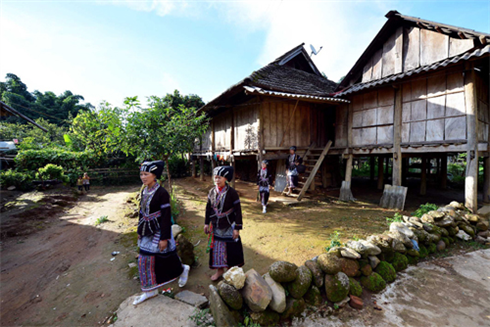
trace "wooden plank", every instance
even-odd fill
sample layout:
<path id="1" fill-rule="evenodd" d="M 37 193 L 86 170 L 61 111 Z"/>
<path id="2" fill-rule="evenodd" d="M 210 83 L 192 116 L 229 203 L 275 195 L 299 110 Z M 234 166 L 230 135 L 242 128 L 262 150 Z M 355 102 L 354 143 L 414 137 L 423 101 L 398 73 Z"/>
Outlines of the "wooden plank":
<path id="1" fill-rule="evenodd" d="M 474 43 L 472 39 L 458 39 L 450 37 L 449 40 L 449 57 L 455 56 L 463 53 L 473 48 L 474 47 Z"/>
<path id="2" fill-rule="evenodd" d="M 364 128 L 360 130 L 362 131 L 361 138 L 361 144 L 375 144 L 376 142 L 376 127 L 371 127 L 369 128 Z"/>
<path id="3" fill-rule="evenodd" d="M 363 116 L 362 121 L 363 122 L 362 126 L 372 126 L 376 125 L 376 115 L 377 109 L 371 109 L 363 111 L 362 112 Z"/>
<path id="4" fill-rule="evenodd" d="M 396 41 L 396 33 L 393 33 L 385 42 L 383 45 L 382 64 L 382 77 L 386 77 L 395 73 L 396 47 L 395 49 Z"/>
<path id="5" fill-rule="evenodd" d="M 402 186 L 402 159 L 401 150 L 402 118 L 402 89 L 398 88 L 395 92 L 394 120 L 393 131 L 393 159 L 392 182 L 393 186 Z"/>
<path id="6" fill-rule="evenodd" d="M 285 129 L 280 143 L 279 146 L 282 146 L 284 142 L 286 139 L 286 135 L 289 131 L 292 122 L 294 117 L 294 112 L 296 111 L 299 100 L 297 100 L 295 104 L 294 108 L 291 114 L 288 113 L 288 123 Z M 288 138 L 288 143 L 291 144 L 291 140 L 292 139 Z"/>
<path id="7" fill-rule="evenodd" d="M 380 125 L 381 124 L 391 124 L 393 123 L 394 115 L 394 108 L 393 104 L 388 106 L 380 107 L 377 110 L 377 115 L 376 124 Z"/>
<path id="8" fill-rule="evenodd" d="M 452 92 L 450 93 L 461 91 L 465 90 L 464 89 L 464 81 L 462 72 L 458 72 L 454 73 L 448 73 L 447 78 L 447 83 L 446 89 L 447 87 L 447 92 Z"/>
<path id="9" fill-rule="evenodd" d="M 389 87 L 385 88 L 379 89 L 378 94 L 378 101 L 377 106 L 381 107 L 386 106 L 390 106 L 394 105 L 395 98 L 394 94 L 394 90 L 392 87 Z"/>
<path id="10" fill-rule="evenodd" d="M 269 143 L 271 139 L 271 133 L 270 104 L 264 101 L 261 107 L 263 111 L 263 123 L 262 121 L 263 127 L 263 134 L 264 142 L 263 147 L 271 146 L 273 145 Z"/>
<path id="11" fill-rule="evenodd" d="M 353 156 L 354 155 L 350 154 L 347 159 L 345 175 L 345 179 L 342 183 L 340 193 L 339 200 L 342 201 L 355 201 L 355 200 L 352 194 L 351 187 L 351 182 L 353 163 Z"/>
<path id="12" fill-rule="evenodd" d="M 383 57 L 383 49 L 379 49 L 374 55 L 373 57 L 372 76 L 372 80 L 376 80 L 381 78 Z"/>
<path id="13" fill-rule="evenodd" d="M 423 66 L 442 60 L 448 58 L 449 52 L 449 36 L 428 30 L 424 29 L 420 29 L 420 65 Z"/>
<path id="14" fill-rule="evenodd" d="M 363 100 L 362 109 L 365 109 L 376 108 L 378 105 L 377 99 L 378 95 L 376 89 L 375 91 L 371 91 L 363 94 Z"/>
<path id="15" fill-rule="evenodd" d="M 427 90 L 427 81 L 424 77 L 424 79 L 420 79 L 418 80 L 412 81 L 412 85 L 411 90 L 412 100 L 422 99 L 426 98 Z"/>
<path id="16" fill-rule="evenodd" d="M 402 72 L 403 70 L 403 35 L 403 27 L 399 27 L 396 31 L 395 36 L 396 37 L 395 42 L 395 49 L 394 68 L 394 73 L 397 74 Z"/>
<path id="17" fill-rule="evenodd" d="M 457 116 L 462 114 L 466 114 L 465 105 L 465 93 L 461 92 L 457 92 L 459 93 L 448 94 L 446 97 L 446 106 L 445 115 L 446 117 Z"/>
<path id="18" fill-rule="evenodd" d="M 465 206 L 474 213 L 476 213 L 478 206 L 478 202 L 477 191 L 479 167 L 478 146 L 478 142 L 476 132 L 478 129 L 478 119 L 475 119 L 478 115 L 477 96 L 475 84 L 475 70 L 472 62 L 467 62 L 465 65 L 465 103 L 467 116 L 466 119 L 468 133 L 467 138 L 467 162 L 465 184 Z"/>
<path id="19" fill-rule="evenodd" d="M 420 66 L 420 29 L 415 27 L 410 27 L 405 30 L 404 35 L 403 44 L 403 70 L 404 72 L 412 70 Z"/>
<path id="20" fill-rule="evenodd" d="M 322 153 L 320 157 L 316 163 L 315 166 L 310 174 L 298 197 L 298 201 L 301 201 L 310 185 L 313 181 L 317 172 L 321 165 L 331 146 L 332 142 L 330 139 L 322 152 Z"/>
<path id="21" fill-rule="evenodd" d="M 204 157 L 202 156 L 199 158 L 200 162 L 200 180 L 203 181 L 204 181 Z"/>
<path id="22" fill-rule="evenodd" d="M 367 82 L 372 80 L 372 74 L 373 58 L 370 58 L 370 59 L 363 68 L 362 83 Z"/>
<path id="23" fill-rule="evenodd" d="M 394 131 L 393 125 L 391 126 L 381 126 L 377 127 L 377 144 L 382 144 L 393 143 Z"/>
<path id="24" fill-rule="evenodd" d="M 427 82 L 427 96 L 435 96 L 442 95 L 446 93 L 446 75 L 438 74 L 428 77 Z"/>
<path id="25" fill-rule="evenodd" d="M 456 118 L 446 118 L 445 121 L 445 128 L 444 139 L 447 140 L 453 140 L 466 139 L 467 117 L 458 117 Z"/>

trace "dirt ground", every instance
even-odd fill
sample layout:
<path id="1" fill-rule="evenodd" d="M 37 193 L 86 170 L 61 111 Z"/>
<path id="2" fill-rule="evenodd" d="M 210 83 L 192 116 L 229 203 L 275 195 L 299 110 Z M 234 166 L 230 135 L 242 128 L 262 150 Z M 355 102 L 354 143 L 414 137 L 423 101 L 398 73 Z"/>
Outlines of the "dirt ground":
<path id="1" fill-rule="evenodd" d="M 128 218 L 124 215 L 129 211 L 128 196 L 137 191 L 141 185 L 113 187 L 96 187 L 88 193 L 80 196 L 69 189 L 62 188 L 44 192 L 19 193 L 2 191 L 0 299 L 2 326 L 34 325 L 53 326 L 96 326 L 106 323 L 122 301 L 139 290 L 136 268 L 129 268 L 128 264 L 136 262 L 135 218 Z M 382 193 L 368 187 L 369 181 L 359 181 L 353 189 L 354 196 L 360 200 L 355 203 L 337 202 L 338 189 L 293 206 L 272 202 L 266 215 L 262 214 L 260 204 L 256 202 L 257 187 L 251 183 L 237 182 L 237 189 L 240 194 L 244 219 L 244 229 L 241 234 L 245 255 L 245 270 L 252 268 L 263 274 L 275 260 L 285 260 L 300 264 L 325 251 L 335 231 L 341 232 L 341 241 L 386 230 L 386 216 L 393 216 L 394 212 L 376 207 Z M 186 229 L 184 234 L 195 246 L 196 264 L 191 270 L 187 290 L 206 294 L 213 271 L 208 269 L 207 238 L 202 231 L 207 194 L 212 185 L 208 176 L 204 182 L 191 178 L 174 180 L 181 211 L 176 222 Z M 424 203 L 433 199 L 447 202 L 445 196 L 429 194 L 417 203 Z M 108 222 L 95 226 L 96 218 L 108 216 Z M 407 211 L 416 209 L 409 200 Z M 120 251 L 114 258 L 110 253 L 114 251 Z M 169 285 L 177 291 L 178 285 Z"/>

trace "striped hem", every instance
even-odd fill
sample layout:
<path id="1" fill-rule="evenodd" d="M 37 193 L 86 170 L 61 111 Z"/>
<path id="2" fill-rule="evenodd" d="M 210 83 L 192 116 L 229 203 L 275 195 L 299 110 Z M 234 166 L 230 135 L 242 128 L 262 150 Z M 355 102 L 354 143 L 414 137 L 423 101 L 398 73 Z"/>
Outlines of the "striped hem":
<path id="1" fill-rule="evenodd" d="M 141 289 L 143 292 L 147 292 L 152 291 L 168 284 L 171 283 L 179 278 L 180 277 L 177 277 L 173 279 L 164 283 L 159 284 L 154 286 L 152 286 L 145 288 L 142 287 Z"/>

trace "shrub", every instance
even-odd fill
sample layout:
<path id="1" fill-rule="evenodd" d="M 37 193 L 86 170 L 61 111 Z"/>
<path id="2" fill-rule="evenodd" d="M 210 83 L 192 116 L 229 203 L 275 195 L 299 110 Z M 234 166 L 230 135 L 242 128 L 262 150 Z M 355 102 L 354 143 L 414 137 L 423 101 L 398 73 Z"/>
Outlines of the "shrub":
<path id="1" fill-rule="evenodd" d="M 420 206 L 412 215 L 419 218 L 423 216 L 424 214 L 434 210 L 437 210 L 439 207 L 435 204 L 430 203 L 426 203 L 421 205 Z"/>
<path id="2" fill-rule="evenodd" d="M 404 222 L 401 214 L 399 213 L 395 213 L 396 214 L 392 217 L 394 218 L 386 217 L 386 219 L 387 225 L 389 226 L 394 222 Z"/>
<path id="3" fill-rule="evenodd" d="M 9 170 L 5 171 L 0 171 L 0 185 L 5 188 L 12 186 L 14 186 L 18 189 L 24 191 L 29 190 L 33 188 L 32 182 L 33 176 L 28 172 L 21 172 L 14 170 Z"/>
<path id="4" fill-rule="evenodd" d="M 44 168 L 39 168 L 36 177 L 42 180 L 55 180 L 67 181 L 67 176 L 64 175 L 63 171 L 63 167 L 53 164 L 47 164 Z"/>
<path id="5" fill-rule="evenodd" d="M 102 216 L 98 218 L 97 218 L 95 222 L 95 226 L 97 226 L 108 221 L 109 221 L 108 216 Z"/>
<path id="6" fill-rule="evenodd" d="M 343 245 L 342 244 L 340 241 L 340 237 L 341 233 L 338 231 L 334 231 L 333 235 L 331 239 L 330 245 L 326 247 L 326 248 L 327 253 L 331 248 L 335 247 L 339 247 Z"/>
<path id="7" fill-rule="evenodd" d="M 69 151 L 59 148 L 49 148 L 45 149 L 37 150 L 32 149 L 19 151 L 19 152 L 15 159 L 18 168 L 26 170 L 31 170 L 35 171 L 42 167 L 46 166 L 48 164 L 52 164 L 59 165 L 67 169 L 94 167 L 98 165 L 102 162 L 102 157 L 90 151 L 76 152 Z"/>

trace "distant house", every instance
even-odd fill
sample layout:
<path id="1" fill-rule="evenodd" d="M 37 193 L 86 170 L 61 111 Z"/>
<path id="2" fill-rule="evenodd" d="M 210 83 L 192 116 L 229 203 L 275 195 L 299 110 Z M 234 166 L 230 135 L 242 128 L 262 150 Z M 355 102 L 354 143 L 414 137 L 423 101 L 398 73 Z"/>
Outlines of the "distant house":
<path id="1" fill-rule="evenodd" d="M 21 118 L 25 120 L 29 123 L 44 131 L 44 133 L 48 131 L 43 127 L 36 123 L 35 121 L 19 112 L 10 106 L 1 101 L 0 102 L 0 117 L 12 116 L 16 116 Z"/>

